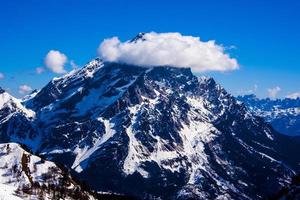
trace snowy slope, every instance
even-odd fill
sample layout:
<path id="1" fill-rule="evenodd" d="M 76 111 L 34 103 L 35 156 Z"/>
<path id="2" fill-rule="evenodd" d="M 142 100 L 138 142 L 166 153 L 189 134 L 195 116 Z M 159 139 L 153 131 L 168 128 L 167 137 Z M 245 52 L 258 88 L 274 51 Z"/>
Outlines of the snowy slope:
<path id="1" fill-rule="evenodd" d="M 15 191 L 16 191 L 16 188 L 15 187 L 0 183 L 0 200 L 23 200 L 19 197 L 18 197 Z"/>
<path id="2" fill-rule="evenodd" d="M 12 111 L 11 115 L 15 112 L 21 112 L 29 118 L 33 118 L 35 115 L 35 113 L 31 110 L 26 108 L 21 104 L 21 100 L 15 98 L 2 89 L 0 87 L 0 110 L 7 109 L 11 110 Z M 1 119 L 1 123 L 8 120 L 10 116 L 7 116 L 7 118 Z"/>
<path id="3" fill-rule="evenodd" d="M 0 157 L 1 161 L 0 166 L 0 199 L 37 199 L 41 196 L 45 199 L 61 198 L 64 199 L 75 199 L 75 190 L 78 190 L 82 196 L 90 199 L 94 198 L 87 193 L 83 192 L 79 186 L 63 171 L 52 162 L 46 161 L 38 157 L 31 154 L 15 143 L 4 143 L 0 145 Z M 56 191 L 56 196 L 53 196 L 53 191 Z"/>

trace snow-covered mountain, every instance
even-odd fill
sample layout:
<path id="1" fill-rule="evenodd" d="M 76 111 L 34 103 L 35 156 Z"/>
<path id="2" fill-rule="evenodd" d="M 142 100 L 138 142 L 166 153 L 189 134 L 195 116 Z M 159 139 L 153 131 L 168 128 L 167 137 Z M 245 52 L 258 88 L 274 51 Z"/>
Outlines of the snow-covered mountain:
<path id="1" fill-rule="evenodd" d="M 288 98 L 280 99 L 273 100 L 268 98 L 264 99 L 260 99 L 253 95 L 247 95 L 243 96 L 236 97 L 237 99 L 243 102 L 250 110 L 254 114 L 264 118 L 267 122 L 271 123 L 275 130 L 279 131 L 279 132 L 284 134 L 293 136 L 300 135 L 300 98 L 292 99 Z"/>
<path id="2" fill-rule="evenodd" d="M 260 118 L 255 116 L 211 78 L 194 76 L 189 68 L 177 68 L 165 66 L 157 67 L 144 67 L 115 63 L 103 62 L 99 59 L 95 59 L 82 68 L 71 72 L 50 82 L 36 94 L 23 101 L 23 111 L 15 112 L 11 108 L 1 116 L 6 119 L 0 125 L 0 139 L 5 142 L 10 141 L 24 143 L 37 154 L 42 155 L 51 160 L 62 164 L 72 171 L 74 176 L 87 182 L 95 190 L 99 191 L 119 193 L 147 199 L 155 198 L 170 199 L 262 199 L 274 193 L 289 182 L 295 171 L 299 169 L 300 158 L 292 155 L 300 151 L 293 139 L 279 134 Z M 27 111 L 33 114 L 28 116 Z M 24 123 L 25 129 L 21 129 Z"/>
<path id="3" fill-rule="evenodd" d="M 3 89 L 0 86 L 0 100 L 1 118 L 1 123 L 3 123 L 3 121 L 7 121 L 14 114 L 18 113 L 22 114 L 28 118 L 33 118 L 35 115 L 36 114 L 32 111 L 28 109 L 27 109 L 22 105 L 21 100 L 15 98 L 9 94 Z M 7 116 L 7 118 L 3 118 L 3 116 Z M 6 113 L 3 112 L 7 111 L 6 112 Z M 8 113 L 9 111 L 9 115 Z"/>
<path id="4" fill-rule="evenodd" d="M 26 108 L 22 105 L 22 101 L 12 96 L 4 90 L 0 88 L 0 124 L 1 142 L 8 142 L 12 141 L 27 145 L 33 150 L 35 150 L 39 142 L 39 130 L 34 126 L 36 126 L 34 122 L 35 118 L 35 112 L 31 110 Z"/>
<path id="5" fill-rule="evenodd" d="M 62 170 L 55 164 L 33 155 L 24 149 L 19 145 L 15 143 L 2 143 L 0 146 L 0 199 L 6 200 L 11 199 L 88 199 L 94 199 L 94 197 L 87 192 L 86 192 L 71 178 L 67 172 Z"/>

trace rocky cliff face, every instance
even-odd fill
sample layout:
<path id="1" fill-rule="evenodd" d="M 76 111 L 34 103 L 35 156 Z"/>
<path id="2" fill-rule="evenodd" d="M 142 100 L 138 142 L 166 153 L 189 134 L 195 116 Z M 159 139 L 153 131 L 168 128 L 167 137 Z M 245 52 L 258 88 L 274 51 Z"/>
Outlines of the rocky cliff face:
<path id="1" fill-rule="evenodd" d="M 291 177 L 298 168 L 299 159 L 290 153 L 299 151 L 291 138 L 280 135 L 260 118 L 254 116 L 243 104 L 239 102 L 211 78 L 199 78 L 193 75 L 189 68 L 159 67 L 145 67 L 133 66 L 117 63 L 104 63 L 99 59 L 95 59 L 82 68 L 59 78 L 55 78 L 34 96 L 25 100 L 23 104 L 27 111 L 33 112 L 32 118 L 20 112 L 27 119 L 19 123 L 21 128 L 23 122 L 32 128 L 31 133 L 20 131 L 14 133 L 6 126 L 1 125 L 1 137 L 11 141 L 26 134 L 26 142 L 31 145 L 35 152 L 49 159 L 63 164 L 72 171 L 75 176 L 89 183 L 94 190 L 126 194 L 140 198 L 185 199 L 191 198 L 204 199 L 262 199 L 272 194 L 290 181 Z M 12 118 L 5 123 L 12 123 L 17 119 Z M 288 143 L 290 148 L 284 148 Z"/>

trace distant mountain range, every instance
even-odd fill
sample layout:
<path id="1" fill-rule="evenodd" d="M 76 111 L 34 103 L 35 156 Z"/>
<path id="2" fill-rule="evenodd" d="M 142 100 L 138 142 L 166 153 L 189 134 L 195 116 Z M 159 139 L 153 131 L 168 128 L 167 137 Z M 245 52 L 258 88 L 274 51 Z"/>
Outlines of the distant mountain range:
<path id="1" fill-rule="evenodd" d="M 264 99 L 260 99 L 253 95 L 247 95 L 243 96 L 238 96 L 237 99 L 245 104 L 252 113 L 263 118 L 272 125 L 274 129 L 281 133 L 288 135 L 295 136 L 300 136 L 300 98 L 292 99 L 289 98 L 272 100 L 268 98 Z"/>
<path id="2" fill-rule="evenodd" d="M 299 167 L 300 157 L 294 156 L 299 150 L 297 140 L 280 134 L 261 118 L 257 117 L 212 79 L 205 77 L 198 78 L 191 73 L 190 69 L 169 67 L 145 67 L 103 62 L 99 59 L 95 59 L 82 68 L 71 72 L 59 78 L 55 78 L 39 91 L 22 100 L 16 99 L 2 89 L 0 96 L 0 143 L 14 142 L 24 145 L 34 153 L 54 162 L 65 166 L 75 178 L 86 182 L 94 191 L 121 194 L 143 199 L 261 199 L 272 195 L 288 184 Z M 4 145 L 1 154 L 5 154 Z"/>

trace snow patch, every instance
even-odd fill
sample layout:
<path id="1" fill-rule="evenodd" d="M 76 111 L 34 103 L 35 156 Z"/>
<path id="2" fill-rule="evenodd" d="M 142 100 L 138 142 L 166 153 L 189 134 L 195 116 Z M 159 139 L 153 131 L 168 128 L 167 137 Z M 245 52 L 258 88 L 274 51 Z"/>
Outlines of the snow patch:
<path id="1" fill-rule="evenodd" d="M 81 172 L 87 167 L 88 161 L 91 155 L 97 151 L 101 146 L 103 144 L 106 142 L 115 135 L 116 131 L 113 129 L 114 125 L 114 123 L 112 123 L 108 120 L 100 118 L 98 120 L 103 122 L 103 123 L 105 127 L 105 131 L 102 137 L 97 139 L 93 146 L 94 147 L 89 148 L 85 146 L 86 147 L 82 148 L 77 147 L 74 151 L 75 154 L 77 155 L 73 164 L 71 168 L 78 172 L 79 173 Z"/>
<path id="2" fill-rule="evenodd" d="M 15 194 L 15 192 L 17 189 L 17 188 L 12 186 L 0 183 L 0 200 L 23 200 Z"/>

